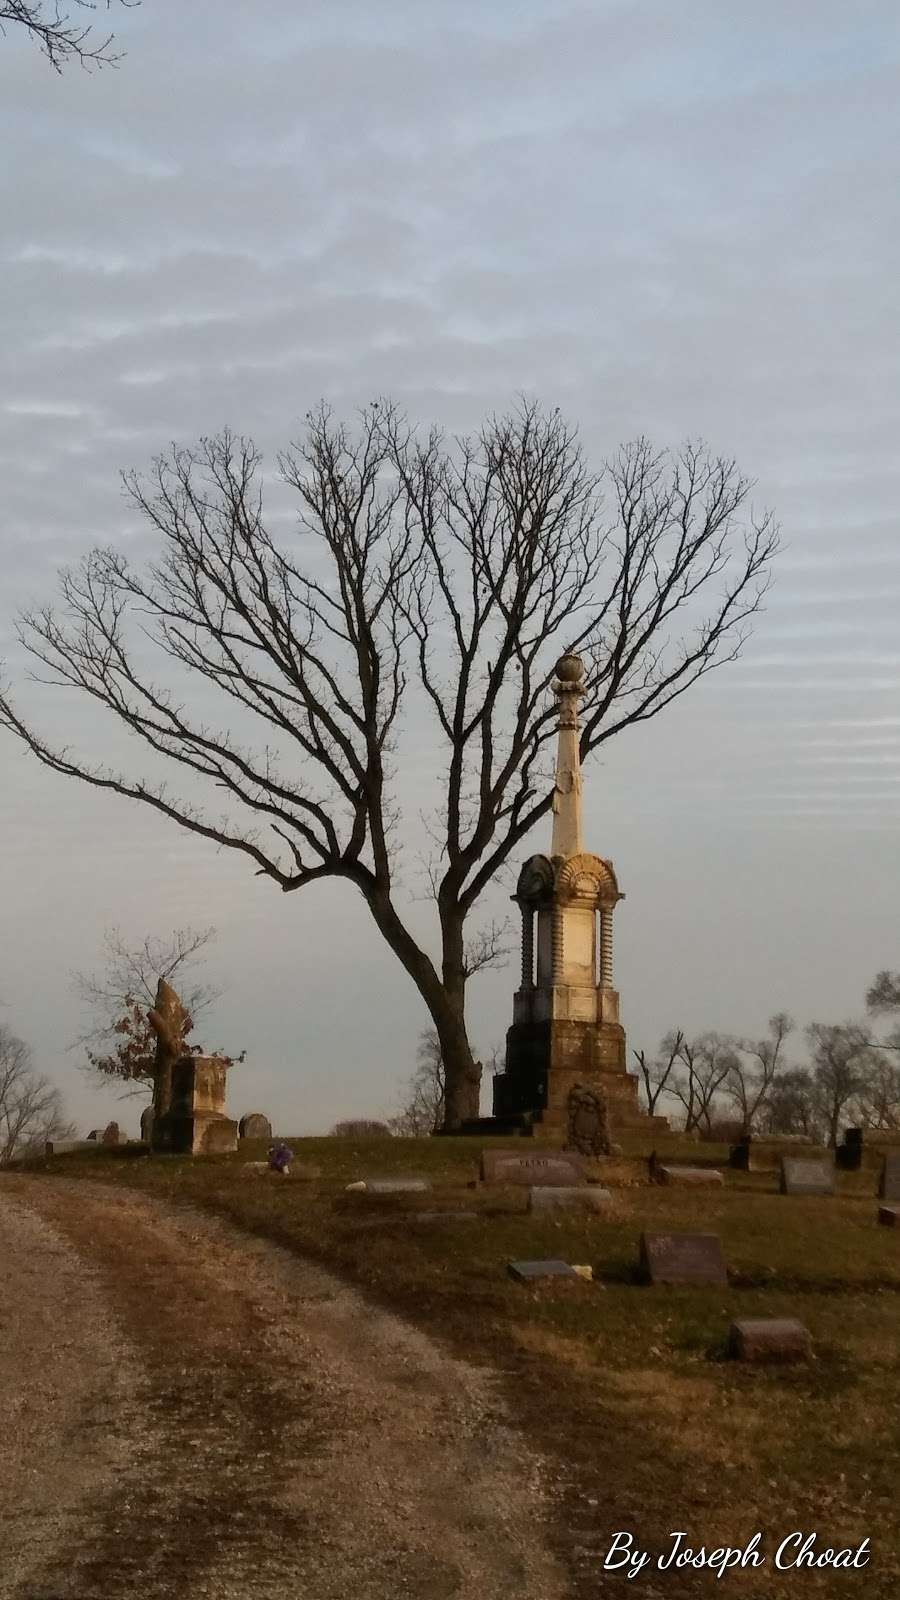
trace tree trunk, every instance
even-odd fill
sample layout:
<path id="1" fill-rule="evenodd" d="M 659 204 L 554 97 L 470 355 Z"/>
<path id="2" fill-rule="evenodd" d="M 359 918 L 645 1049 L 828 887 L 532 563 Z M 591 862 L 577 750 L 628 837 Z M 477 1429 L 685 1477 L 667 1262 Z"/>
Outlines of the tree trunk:
<path id="1" fill-rule="evenodd" d="M 463 934 L 464 916 L 456 904 L 440 907 L 443 942 L 442 972 L 439 976 L 432 961 L 418 946 L 397 914 L 388 893 L 364 890 L 369 908 L 379 929 L 414 981 L 427 1007 L 439 1039 L 445 1074 L 444 1116 L 441 1133 L 457 1132 L 462 1122 L 479 1117 L 482 1068 L 473 1055 L 465 1024 L 465 998 L 466 978 Z"/>

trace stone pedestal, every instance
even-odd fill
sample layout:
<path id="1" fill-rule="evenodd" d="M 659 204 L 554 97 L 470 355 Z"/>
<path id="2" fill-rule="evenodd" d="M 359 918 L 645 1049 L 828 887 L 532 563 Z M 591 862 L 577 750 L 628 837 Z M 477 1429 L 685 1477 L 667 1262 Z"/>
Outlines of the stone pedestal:
<path id="1" fill-rule="evenodd" d="M 238 1149 L 238 1126 L 224 1112 L 227 1069 L 231 1062 L 221 1056 L 185 1055 L 177 1061 L 173 1070 L 171 1108 L 153 1123 L 152 1147 L 155 1151 L 177 1154 L 199 1155 L 231 1153 Z"/>

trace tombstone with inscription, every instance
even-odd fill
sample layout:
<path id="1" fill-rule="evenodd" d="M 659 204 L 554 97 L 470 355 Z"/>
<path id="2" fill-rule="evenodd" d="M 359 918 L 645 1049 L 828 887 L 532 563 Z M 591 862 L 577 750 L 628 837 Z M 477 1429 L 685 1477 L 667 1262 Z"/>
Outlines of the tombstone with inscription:
<path id="1" fill-rule="evenodd" d="M 780 1192 L 785 1195 L 832 1196 L 836 1191 L 836 1179 L 834 1167 L 829 1159 L 805 1159 L 782 1156 L 781 1161 Z"/>
<path id="2" fill-rule="evenodd" d="M 149 1143 L 152 1141 L 152 1134 L 155 1114 L 153 1105 L 152 1104 L 145 1107 L 141 1114 L 140 1123 L 140 1136 L 142 1141 Z"/>
<path id="3" fill-rule="evenodd" d="M 879 1198 L 889 1201 L 900 1201 L 900 1151 L 889 1151 L 884 1158 L 879 1187 Z"/>
<path id="4" fill-rule="evenodd" d="M 640 1241 L 640 1266 L 642 1276 L 652 1284 L 679 1285 L 727 1285 L 727 1273 L 718 1235 L 706 1233 L 642 1233 Z"/>
<path id="5" fill-rule="evenodd" d="M 572 1211 L 584 1213 L 598 1213 L 609 1209 L 613 1198 L 610 1190 L 594 1185 L 570 1187 L 534 1186 L 529 1189 L 528 1212 L 544 1214 L 562 1211 Z"/>
<path id="6" fill-rule="evenodd" d="M 523 1155 L 507 1150 L 485 1150 L 481 1153 L 480 1176 L 482 1182 L 489 1185 L 500 1185 L 568 1187 L 587 1184 L 581 1157 L 575 1152 L 531 1152 Z"/>

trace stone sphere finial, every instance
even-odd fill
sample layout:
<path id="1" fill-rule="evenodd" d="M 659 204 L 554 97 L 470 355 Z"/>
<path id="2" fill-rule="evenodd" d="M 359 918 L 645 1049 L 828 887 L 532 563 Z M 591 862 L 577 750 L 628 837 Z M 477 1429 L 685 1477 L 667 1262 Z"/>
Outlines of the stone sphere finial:
<path id="1" fill-rule="evenodd" d="M 556 664 L 555 672 L 561 684 L 568 688 L 574 688 L 581 684 L 584 674 L 584 667 L 581 657 L 574 653 L 568 652 L 560 657 Z"/>

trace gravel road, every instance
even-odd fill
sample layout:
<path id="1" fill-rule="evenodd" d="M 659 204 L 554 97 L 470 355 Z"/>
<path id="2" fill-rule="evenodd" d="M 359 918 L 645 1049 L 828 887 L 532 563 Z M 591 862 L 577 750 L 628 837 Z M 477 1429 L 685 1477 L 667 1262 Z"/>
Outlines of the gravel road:
<path id="1" fill-rule="evenodd" d="M 0 1258 L 5 1266 L 0 1331 L 0 1600 L 146 1600 L 272 1596 L 338 1600 L 564 1600 L 569 1586 L 546 1542 L 545 1468 L 510 1421 L 493 1374 L 464 1364 L 318 1267 L 206 1216 L 99 1186 L 5 1175 L 0 1182 Z"/>

